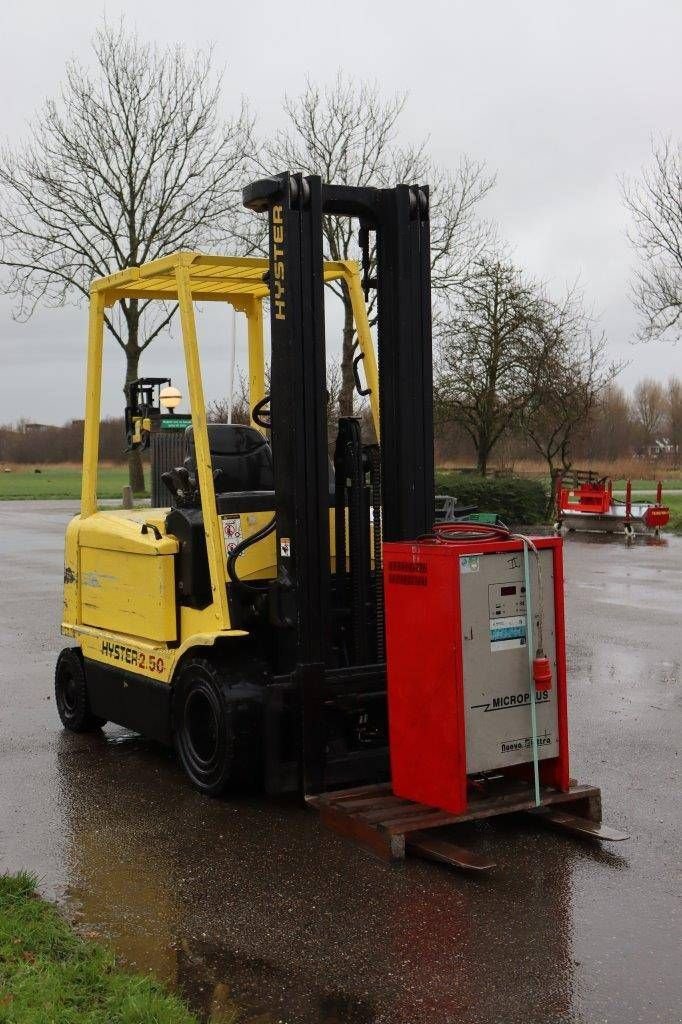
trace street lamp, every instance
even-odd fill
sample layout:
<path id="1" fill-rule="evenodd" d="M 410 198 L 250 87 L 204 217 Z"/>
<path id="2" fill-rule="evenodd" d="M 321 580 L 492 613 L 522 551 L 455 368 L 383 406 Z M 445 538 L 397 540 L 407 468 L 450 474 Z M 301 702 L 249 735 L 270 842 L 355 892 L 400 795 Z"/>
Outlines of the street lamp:
<path id="1" fill-rule="evenodd" d="M 166 386 L 159 391 L 159 403 L 172 415 L 182 399 L 182 395 L 179 389 L 171 386 Z"/>

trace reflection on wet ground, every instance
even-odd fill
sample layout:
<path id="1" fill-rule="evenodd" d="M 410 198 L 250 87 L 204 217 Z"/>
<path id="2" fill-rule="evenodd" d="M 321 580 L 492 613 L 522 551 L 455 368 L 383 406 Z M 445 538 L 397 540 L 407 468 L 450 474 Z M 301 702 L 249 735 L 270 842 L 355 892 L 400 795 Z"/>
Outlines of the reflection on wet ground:
<path id="1" fill-rule="evenodd" d="M 389 868 L 320 829 L 316 818 L 292 801 L 210 801 L 191 791 L 170 752 L 111 726 L 98 738 L 62 734 L 49 695 L 59 636 L 61 541 L 66 505 L 0 506 L 0 557 L 5 585 L 0 635 L 4 657 L 0 690 L 0 869 L 30 868 L 41 875 L 43 891 L 58 898 L 75 918 L 101 931 L 136 968 L 152 971 L 178 989 L 203 1019 L 272 1022 L 495 1022 L 679 1021 L 680 827 L 679 803 L 680 663 L 679 596 L 682 542 L 670 537 L 663 546 L 571 535 L 566 543 L 573 775 L 602 787 L 607 820 L 631 833 L 633 839 L 610 852 L 542 830 L 522 819 L 504 819 L 468 827 L 459 835 L 474 848 L 494 856 L 499 869 L 486 879 L 473 879 L 418 861 Z"/>

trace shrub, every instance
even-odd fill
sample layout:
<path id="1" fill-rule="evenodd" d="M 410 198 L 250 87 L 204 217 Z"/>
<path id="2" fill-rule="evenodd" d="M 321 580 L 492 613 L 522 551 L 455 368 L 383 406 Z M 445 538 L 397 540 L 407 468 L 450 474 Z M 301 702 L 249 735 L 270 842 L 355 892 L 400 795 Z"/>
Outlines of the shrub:
<path id="1" fill-rule="evenodd" d="M 537 524 L 545 521 L 548 496 L 545 486 L 541 481 L 513 476 L 485 477 L 473 474 L 440 471 L 436 475 L 436 493 L 456 496 L 460 505 L 476 505 L 481 512 L 497 513 L 506 524 Z"/>
<path id="2" fill-rule="evenodd" d="M 668 529 L 677 534 L 682 534 L 682 512 L 672 512 L 669 524 L 667 528 Z"/>

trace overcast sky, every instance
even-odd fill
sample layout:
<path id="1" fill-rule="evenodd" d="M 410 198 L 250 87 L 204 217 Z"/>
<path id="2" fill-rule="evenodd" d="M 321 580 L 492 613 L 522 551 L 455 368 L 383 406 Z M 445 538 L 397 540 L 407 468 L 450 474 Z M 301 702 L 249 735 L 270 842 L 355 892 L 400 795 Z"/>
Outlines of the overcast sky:
<path id="1" fill-rule="evenodd" d="M 485 163 L 498 174 L 497 186 L 485 203 L 484 214 L 497 221 L 519 264 L 558 291 L 578 279 L 608 335 L 613 355 L 632 361 L 621 377 L 626 388 L 646 374 L 663 380 L 672 373 L 682 374 L 682 348 L 661 344 L 631 345 L 638 324 L 627 293 L 633 256 L 626 239 L 627 218 L 620 201 L 618 175 L 635 175 L 649 156 L 651 133 L 680 135 L 680 41 L 682 37 L 682 4 L 677 0 L 569 0 L 507 0 L 405 3 L 401 0 L 291 5 L 262 0 L 257 4 L 205 1 L 197 5 L 168 0 L 110 0 L 99 6 L 89 0 L 35 1 L 29 4 L 3 2 L 0 18 L 0 134 L 11 144 L 18 140 L 34 111 L 59 88 L 66 60 L 75 55 L 88 62 L 91 35 L 104 16 L 114 22 L 122 13 L 144 38 L 202 48 L 214 44 L 217 65 L 225 65 L 224 112 L 236 110 L 241 94 L 247 97 L 265 134 L 281 122 L 281 97 L 301 91 L 307 76 L 321 83 L 331 80 L 339 67 L 356 77 L 376 78 L 387 93 L 405 89 L 410 94 L 400 133 L 407 143 L 429 135 L 433 157 L 454 167 L 463 152 Z M 86 313 L 84 309 L 39 310 L 27 325 L 12 321 L 10 299 L 0 294 L 1 422 L 23 417 L 56 424 L 82 414 Z M 204 356 L 208 395 L 216 398 L 227 373 L 217 314 L 212 310 L 205 334 Z M 147 375 L 170 374 L 183 386 L 177 342 L 163 338 L 151 345 L 141 369 Z M 104 412 L 118 413 L 124 356 L 109 338 Z"/>

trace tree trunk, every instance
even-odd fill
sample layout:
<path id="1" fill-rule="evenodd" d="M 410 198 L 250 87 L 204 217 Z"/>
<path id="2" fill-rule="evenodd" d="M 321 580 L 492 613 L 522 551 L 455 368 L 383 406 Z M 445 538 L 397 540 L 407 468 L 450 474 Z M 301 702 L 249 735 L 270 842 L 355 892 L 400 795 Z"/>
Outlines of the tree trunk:
<path id="1" fill-rule="evenodd" d="M 572 465 L 572 461 L 569 457 L 570 453 L 570 439 L 566 439 L 561 443 L 560 454 L 563 469 L 566 471 L 570 470 Z"/>
<path id="2" fill-rule="evenodd" d="M 557 481 L 559 474 L 559 470 L 554 466 L 552 453 L 545 452 L 545 456 L 549 469 L 549 476 L 550 480 L 549 489 L 545 513 L 545 517 L 548 521 L 555 510 L 556 502 L 556 491 Z"/>
<path id="3" fill-rule="evenodd" d="M 476 446 L 477 456 L 477 470 L 480 475 L 485 476 L 487 475 L 487 468 L 491 447 L 487 439 L 482 439 L 480 437 Z"/>
<path id="4" fill-rule="evenodd" d="M 128 455 L 129 484 L 134 495 L 143 495 L 145 491 L 145 485 L 144 472 L 141 454 L 139 450 L 132 450 Z M 139 377 L 139 350 L 136 338 L 130 338 L 126 350 L 126 375 L 125 382 L 126 386 Z"/>
<path id="5" fill-rule="evenodd" d="M 343 288 L 343 301 L 344 313 L 343 338 L 341 369 L 341 386 L 339 394 L 339 415 L 344 417 L 353 416 L 355 383 L 353 373 L 353 346 L 354 328 L 352 304 L 344 281 Z"/>

